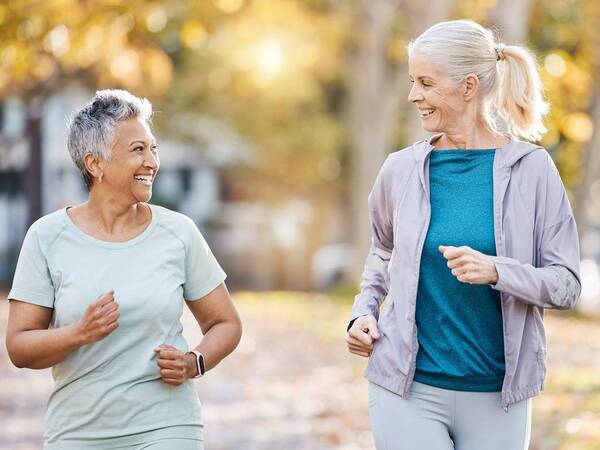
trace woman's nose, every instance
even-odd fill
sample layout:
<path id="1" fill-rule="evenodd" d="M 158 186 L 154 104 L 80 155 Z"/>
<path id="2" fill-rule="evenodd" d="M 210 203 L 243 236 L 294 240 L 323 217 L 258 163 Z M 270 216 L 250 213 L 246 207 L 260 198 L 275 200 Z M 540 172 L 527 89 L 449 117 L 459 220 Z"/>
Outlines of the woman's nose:
<path id="1" fill-rule="evenodd" d="M 407 100 L 412 103 L 413 103 L 419 100 L 422 100 L 422 95 L 419 91 L 418 93 L 418 88 L 413 84 L 409 92 Z"/>
<path id="2" fill-rule="evenodd" d="M 152 169 L 156 171 L 159 165 L 159 160 L 157 155 L 151 152 L 150 152 L 148 157 L 145 159 L 144 164 L 147 167 Z"/>

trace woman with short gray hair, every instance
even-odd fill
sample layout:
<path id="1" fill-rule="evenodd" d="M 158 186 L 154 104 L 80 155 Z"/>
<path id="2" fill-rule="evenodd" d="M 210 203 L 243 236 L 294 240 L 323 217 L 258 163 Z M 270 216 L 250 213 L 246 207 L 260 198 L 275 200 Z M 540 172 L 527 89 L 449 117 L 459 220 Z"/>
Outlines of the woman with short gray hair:
<path id="1" fill-rule="evenodd" d="M 534 57 L 526 48 L 496 42 L 491 31 L 468 19 L 438 23 L 409 44 L 409 75 L 412 86 L 407 100 L 418 108 L 423 128 L 434 136 L 388 156 L 376 180 L 368 201 L 373 239 L 362 277 L 361 290 L 355 300 L 346 340 L 349 352 L 369 358 L 366 376 L 369 381 L 369 411 L 377 450 L 523 450 L 529 446 L 532 398 L 542 390 L 546 371 L 546 344 L 542 318 L 544 308 L 572 309 L 580 294 L 578 236 L 570 204 L 556 167 L 544 148 L 517 138 L 536 140 L 544 133 L 543 118 L 548 110 Z M 381 316 L 380 305 L 388 297 Z"/>
<path id="2" fill-rule="evenodd" d="M 139 450 L 199 450 L 203 448 L 203 440 L 200 404 L 191 378 L 200 377 L 235 349 L 241 337 L 241 323 L 224 283 L 225 275 L 193 221 L 181 214 L 148 203 L 160 164 L 156 143 L 149 126 L 153 108 L 148 101 L 119 90 L 103 90 L 74 116 L 69 128 L 68 149 L 89 191 L 88 202 L 60 210 L 41 218 L 31 226 L 24 240 L 9 297 L 10 311 L 7 333 L 7 347 L 10 358 L 17 367 L 37 369 L 52 367 L 55 386 L 48 403 L 44 450 L 118 449 Z M 182 333 L 183 299 L 194 315 L 204 335 L 200 344 L 190 351 Z"/>

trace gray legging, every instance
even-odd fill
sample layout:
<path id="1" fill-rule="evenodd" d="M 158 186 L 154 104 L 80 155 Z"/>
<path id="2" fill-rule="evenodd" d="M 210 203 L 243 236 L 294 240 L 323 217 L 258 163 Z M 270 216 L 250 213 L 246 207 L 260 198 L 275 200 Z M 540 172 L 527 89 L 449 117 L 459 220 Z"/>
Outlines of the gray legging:
<path id="1" fill-rule="evenodd" d="M 508 413 L 501 408 L 500 392 L 467 392 L 442 389 L 413 381 L 409 397 L 405 399 L 373 383 L 369 383 L 369 412 L 376 448 L 379 450 L 526 450 L 529 445 L 531 425 L 531 398 L 509 406 Z"/>

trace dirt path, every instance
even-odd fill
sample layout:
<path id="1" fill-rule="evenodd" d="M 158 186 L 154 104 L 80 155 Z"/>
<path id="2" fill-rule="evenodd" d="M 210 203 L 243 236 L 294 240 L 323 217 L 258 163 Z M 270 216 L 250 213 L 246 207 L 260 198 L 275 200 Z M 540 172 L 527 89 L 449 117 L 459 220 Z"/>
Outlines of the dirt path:
<path id="1" fill-rule="evenodd" d="M 244 324 L 244 338 L 236 353 L 196 383 L 203 405 L 207 450 L 373 450 L 366 404 L 366 382 L 361 376 L 364 362 L 345 353 L 343 345 L 344 323 L 349 307 L 323 296 L 280 293 L 239 293 L 236 299 Z M 600 450 L 600 329 L 598 322 L 551 316 L 546 319 L 550 351 L 549 376 L 545 393 L 534 401 L 534 429 L 531 450 Z M 3 431 L 0 435 L 0 450 L 40 450 L 45 406 L 52 384 L 49 371 L 19 370 L 10 365 L 3 345 L 0 349 L 0 422 Z M 193 318 L 186 314 L 184 318 L 185 336 L 191 344 L 200 338 Z M 7 310 L 6 302 L 0 300 L 0 333 L 4 336 Z"/>

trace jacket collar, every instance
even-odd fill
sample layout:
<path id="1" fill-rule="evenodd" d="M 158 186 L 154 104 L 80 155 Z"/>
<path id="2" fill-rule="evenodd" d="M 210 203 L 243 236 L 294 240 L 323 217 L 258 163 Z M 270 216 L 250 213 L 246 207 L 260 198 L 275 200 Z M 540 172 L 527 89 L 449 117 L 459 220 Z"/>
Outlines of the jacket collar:
<path id="1" fill-rule="evenodd" d="M 531 143 L 518 140 L 513 135 L 505 134 L 510 140 L 506 145 L 500 148 L 497 154 L 502 167 L 511 167 L 523 157 L 528 154 L 543 147 Z M 443 135 L 441 133 L 431 136 L 428 140 L 419 141 L 413 144 L 415 160 L 419 163 L 423 163 L 433 149 L 433 142 Z"/>

